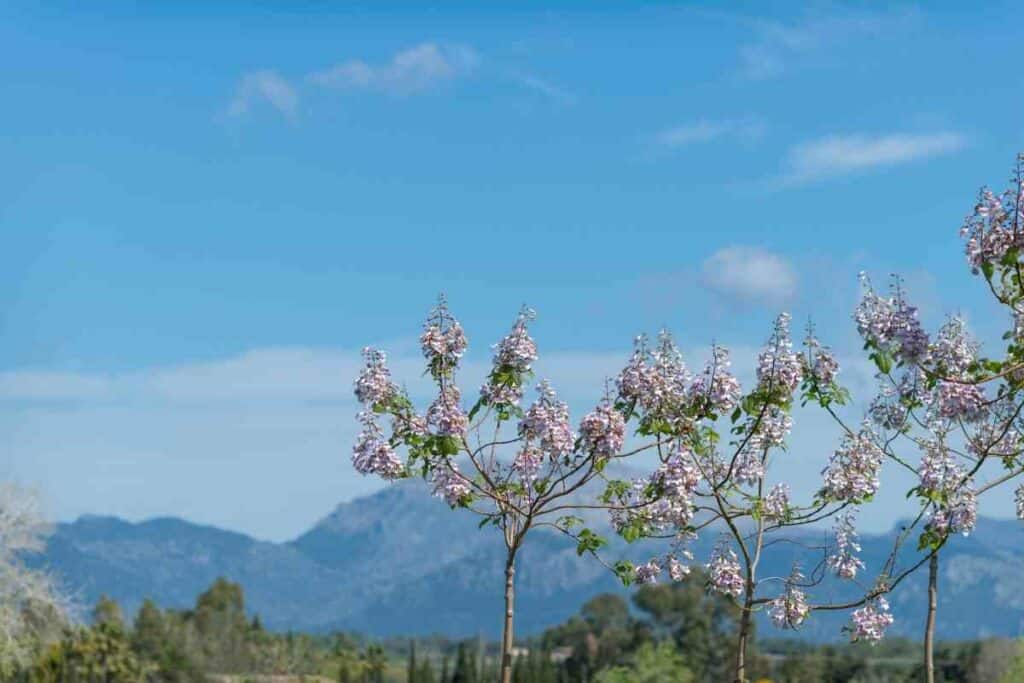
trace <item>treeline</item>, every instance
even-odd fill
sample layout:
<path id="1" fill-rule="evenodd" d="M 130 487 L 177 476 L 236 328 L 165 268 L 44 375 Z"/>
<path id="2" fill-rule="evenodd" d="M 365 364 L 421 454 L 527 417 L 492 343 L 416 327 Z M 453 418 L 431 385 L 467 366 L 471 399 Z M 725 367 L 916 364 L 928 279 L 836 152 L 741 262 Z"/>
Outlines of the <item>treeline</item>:
<path id="1" fill-rule="evenodd" d="M 380 681 L 388 661 L 380 647 L 362 646 L 358 640 L 342 634 L 323 636 L 271 633 L 263 627 L 258 617 L 248 618 L 241 586 L 221 578 L 197 598 L 194 608 L 186 610 L 163 610 L 147 599 L 129 624 L 117 603 L 103 596 L 92 610 L 91 624 L 65 628 L 62 634 L 42 646 L 37 660 L 13 674 L 11 680 L 23 683 L 206 683 L 210 674 L 316 675 L 332 668 L 337 673 L 338 662 L 343 662 L 353 681 Z"/>
<path id="2" fill-rule="evenodd" d="M 392 638 L 373 641 L 356 633 L 317 635 L 270 632 L 246 612 L 242 587 L 220 578 L 187 610 L 164 610 L 147 600 L 129 622 L 115 601 L 102 597 L 94 608 L 90 625 L 65 629 L 42 648 L 36 660 L 9 679 L 21 683 L 201 683 L 213 675 L 234 675 L 237 682 L 261 675 L 293 676 L 295 680 L 330 680 L 345 683 L 492 683 L 498 679 L 500 652 L 496 643 L 475 640 L 457 641 L 438 636 L 418 639 Z M 686 582 L 640 587 L 629 602 L 615 594 L 595 596 L 564 623 L 518 645 L 514 652 L 513 679 L 516 683 L 714 683 L 729 680 L 740 611 L 730 600 L 704 591 L 704 577 L 698 574 Z M 797 640 L 755 640 L 750 653 L 752 680 L 774 683 L 909 683 L 924 680 L 918 642 L 893 638 L 874 647 L 863 644 L 817 645 Z M 960 643 L 940 643 L 936 650 L 937 680 L 949 683 L 1008 683 L 1024 680 L 1024 658 L 1019 643 L 1004 638 Z"/>

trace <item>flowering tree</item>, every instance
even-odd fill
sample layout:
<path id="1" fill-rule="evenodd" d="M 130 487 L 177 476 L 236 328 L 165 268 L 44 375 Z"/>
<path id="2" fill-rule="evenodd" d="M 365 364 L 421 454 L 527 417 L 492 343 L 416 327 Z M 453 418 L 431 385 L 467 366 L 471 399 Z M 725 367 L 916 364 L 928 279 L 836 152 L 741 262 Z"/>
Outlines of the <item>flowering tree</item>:
<path id="1" fill-rule="evenodd" d="M 787 484 L 769 482 L 770 459 L 783 448 L 792 424 L 791 409 L 795 393 L 802 384 L 808 397 L 825 404 L 846 401 L 846 394 L 835 382 L 838 365 L 830 352 L 809 335 L 806 355 L 793 351 L 787 314 L 778 317 L 767 345 L 758 357 L 756 386 L 746 395 L 730 370 L 727 350 L 716 346 L 702 374 L 691 379 L 671 338 L 664 334 L 652 350 L 641 339 L 631 361 L 618 378 L 621 409 L 637 426 L 637 434 L 655 436 L 661 464 L 651 476 L 631 483 L 611 482 L 605 495 L 619 505 L 611 512 L 615 528 L 627 541 L 643 537 L 671 539 L 668 553 L 635 567 L 635 580 L 652 583 L 665 569 L 674 581 L 686 578 L 693 555 L 687 548 L 698 532 L 713 525 L 725 530 L 707 565 L 710 590 L 732 597 L 742 609 L 736 647 L 735 680 L 745 681 L 748 667 L 746 655 L 754 611 L 767 607 L 773 621 L 781 627 L 796 628 L 806 619 L 811 609 L 804 589 L 820 581 L 825 557 L 809 579 L 795 565 L 789 577 L 760 578 L 757 570 L 771 538 L 787 527 L 814 523 L 837 514 L 848 504 L 817 499 L 803 506 L 793 501 Z M 841 571 L 856 574 L 855 539 L 847 530 L 846 557 L 834 559 Z M 761 592 L 771 582 L 781 587 L 772 598 L 765 597 Z M 720 425 L 726 418 L 732 426 L 724 436 Z"/>
<path id="2" fill-rule="evenodd" d="M 934 681 L 933 646 L 940 551 L 956 534 L 968 535 L 976 524 L 978 497 L 1018 477 L 1024 470 L 1021 411 L 1024 407 L 1024 285 L 1021 250 L 1024 245 L 1024 155 L 1020 155 L 1014 172 L 1011 187 L 1000 195 L 983 188 L 974 209 L 960 230 L 966 241 L 966 255 L 973 272 L 982 276 L 996 302 L 1006 309 L 1010 329 L 1003 335 L 1006 350 L 993 357 L 985 356 L 961 317 L 950 318 L 932 337 L 927 334 L 897 279 L 887 296 L 876 292 L 865 277 L 864 293 L 855 316 L 858 330 L 879 372 L 880 390 L 869 413 L 878 431 L 873 443 L 886 457 L 913 474 L 918 483 L 907 495 L 915 500 L 919 511 L 910 529 L 920 526 L 919 547 L 929 564 L 928 597 L 924 650 L 926 681 Z M 1024 519 L 1024 484 L 1016 489 L 1017 516 Z"/>
<path id="3" fill-rule="evenodd" d="M 9 483 L 1 483 L 0 488 L 0 677 L 10 677 L 16 669 L 28 663 L 37 646 L 41 644 L 50 626 L 63 624 L 67 610 L 67 603 L 49 576 L 40 571 L 29 569 L 24 563 L 25 554 L 42 551 L 49 528 L 43 520 L 37 497 L 33 492 Z"/>
<path id="4" fill-rule="evenodd" d="M 570 512 L 584 508 L 610 507 L 606 504 L 580 502 L 580 493 L 594 480 L 602 477 L 606 465 L 654 447 L 648 443 L 624 452 L 625 418 L 609 396 L 604 398 L 573 430 L 567 405 L 559 400 L 553 388 L 543 380 L 536 385 L 537 399 L 524 410 L 520 407 L 538 353 L 528 328 L 533 312 L 522 311 L 508 334 L 494 348 L 493 365 L 475 403 L 466 411 L 456 380 L 460 362 L 468 346 L 465 333 L 442 299 L 426 320 L 420 341 L 428 372 L 436 388 L 436 396 L 421 416 L 406 393 L 393 381 L 381 350 L 364 349 L 365 365 L 355 383 L 355 395 L 366 409 L 358 417 L 363 426 L 353 450 L 352 463 L 359 472 L 394 480 L 419 474 L 430 481 L 434 492 L 453 508 L 463 508 L 482 516 L 481 526 L 492 525 L 500 530 L 506 549 L 501 681 L 509 683 L 511 675 L 516 557 L 530 529 L 547 526 L 563 531 L 571 529 L 580 554 L 598 549 L 605 541 Z"/>
<path id="5" fill-rule="evenodd" d="M 706 565 L 709 590 L 731 597 L 741 610 L 735 656 L 735 681 L 745 681 L 748 674 L 747 650 L 754 613 L 766 610 L 774 626 L 798 629 L 814 610 L 852 610 L 849 631 L 853 640 L 879 641 L 893 620 L 884 596 L 922 564 L 897 567 L 898 555 L 908 533 L 899 534 L 887 559 L 870 582 L 863 582 L 866 566 L 860 558 L 855 522 L 858 506 L 871 500 L 880 487 L 879 476 L 886 452 L 870 421 L 847 431 L 823 471 L 823 487 L 805 502 L 797 502 L 787 484 L 770 479 L 771 464 L 783 453 L 792 424 L 793 401 L 816 404 L 838 418 L 835 407 L 849 402 L 848 393 L 836 382 L 840 365 L 809 329 L 802 353 L 794 351 L 786 313 L 777 318 L 771 336 L 757 359 L 755 384 L 746 394 L 729 370 L 729 353 L 717 346 L 702 374 L 690 376 L 671 337 L 663 334 L 652 349 L 641 339 L 630 362 L 619 376 L 617 407 L 640 436 L 653 437 L 660 462 L 652 475 L 631 482 L 609 481 L 603 500 L 610 503 L 613 526 L 628 541 L 644 538 L 668 539 L 669 551 L 627 571 L 622 562 L 615 567 L 622 577 L 651 583 L 666 571 L 672 580 L 685 580 L 693 557 L 688 549 L 697 533 L 717 527 L 720 536 Z M 830 575 L 851 585 L 858 598 L 844 603 L 813 603 L 809 592 Z M 794 528 L 831 520 L 835 527 L 835 542 L 808 546 Z M 760 576 L 759 569 L 769 551 L 797 558 L 788 576 Z"/>

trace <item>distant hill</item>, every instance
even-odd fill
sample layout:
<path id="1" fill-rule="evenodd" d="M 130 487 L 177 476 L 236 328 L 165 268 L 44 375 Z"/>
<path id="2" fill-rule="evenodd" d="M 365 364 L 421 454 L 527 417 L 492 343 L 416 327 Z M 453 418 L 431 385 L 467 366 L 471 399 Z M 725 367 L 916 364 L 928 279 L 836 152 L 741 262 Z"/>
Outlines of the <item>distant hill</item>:
<path id="1" fill-rule="evenodd" d="M 167 518 L 132 524 L 116 518 L 89 516 L 57 527 L 45 554 L 33 560 L 57 573 L 83 604 L 92 604 L 102 592 L 116 598 L 131 615 L 146 596 L 166 607 L 185 608 L 220 575 L 242 583 L 250 607 L 270 628 L 318 631 L 340 628 L 383 634 L 445 633 L 452 636 L 497 633 L 500 619 L 503 551 L 494 530 L 477 531 L 474 515 L 451 511 L 441 502 L 424 494 L 420 482 L 406 482 L 340 506 L 292 543 L 261 542 L 239 533 Z M 970 540 L 955 539 L 943 554 L 940 635 L 949 638 L 1024 634 L 1024 597 L 1019 579 L 1024 569 L 1024 523 L 984 519 Z M 567 619 L 589 597 L 607 590 L 629 595 L 600 565 L 580 557 L 562 536 L 541 530 L 529 536 L 518 575 L 518 622 L 520 633 L 532 633 Z M 925 579 L 923 572 L 909 580 L 892 598 L 897 632 L 915 636 L 920 631 Z M 818 613 L 800 634 L 815 639 L 837 639 L 846 615 Z M 891 544 L 891 533 L 862 538 L 868 568 L 881 565 Z M 774 557 L 762 567 L 762 575 L 787 575 L 790 558 Z M 694 550 L 704 559 L 715 536 L 706 533 Z M 804 531 L 806 541 L 821 543 L 824 530 Z"/>

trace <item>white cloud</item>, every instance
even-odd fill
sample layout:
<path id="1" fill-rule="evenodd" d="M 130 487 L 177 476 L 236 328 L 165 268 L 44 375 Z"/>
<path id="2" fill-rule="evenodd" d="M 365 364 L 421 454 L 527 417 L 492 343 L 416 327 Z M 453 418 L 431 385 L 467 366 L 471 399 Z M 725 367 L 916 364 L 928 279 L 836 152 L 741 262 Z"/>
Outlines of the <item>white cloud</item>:
<path id="1" fill-rule="evenodd" d="M 453 45 L 443 46 L 430 42 L 420 44 L 399 52 L 388 63 L 373 65 L 361 60 L 350 60 L 311 74 L 306 79 L 311 83 L 328 89 L 376 90 L 392 94 L 407 95 L 427 91 L 443 83 L 468 74 L 476 68 L 480 60 L 478 54 L 469 46 Z"/>
<path id="2" fill-rule="evenodd" d="M 258 70 L 243 75 L 239 83 L 234 96 L 228 107 L 228 115 L 236 117 L 246 114 L 251 111 L 254 104 L 260 101 L 265 101 L 286 117 L 292 119 L 297 115 L 299 100 L 297 92 L 287 80 L 274 70 Z"/>
<path id="3" fill-rule="evenodd" d="M 751 303 L 778 304 L 791 299 L 796 293 L 798 278 L 792 265 L 781 256 L 756 247 L 744 246 L 732 246 L 717 251 L 704 261 L 702 268 L 702 279 L 708 286 L 734 300 Z"/>
<path id="4" fill-rule="evenodd" d="M 576 96 L 567 90 L 535 75 L 517 72 L 511 72 L 510 76 L 516 82 L 525 88 L 538 93 L 552 100 L 565 105 L 570 105 L 576 102 Z"/>
<path id="5" fill-rule="evenodd" d="M 760 122 L 752 120 L 734 121 L 714 121 L 705 120 L 673 127 L 660 131 L 654 138 L 654 142 L 660 147 L 671 150 L 679 149 L 690 145 L 709 142 L 725 137 L 732 137 L 749 140 L 759 138 L 764 133 L 764 125 Z"/>
<path id="6" fill-rule="evenodd" d="M 790 150 L 786 162 L 786 170 L 781 180 L 783 184 L 794 184 L 873 168 L 891 166 L 953 153 L 965 147 L 967 139 L 962 135 L 951 131 L 923 134 L 857 135 L 834 135 L 798 145 Z"/>
<path id="7" fill-rule="evenodd" d="M 916 15 L 913 11 L 904 11 L 884 13 L 854 12 L 849 11 L 812 14 L 794 22 L 758 21 L 754 23 L 757 39 L 739 48 L 740 72 L 746 79 L 763 80 L 780 76 L 794 64 L 807 65 L 821 59 L 826 52 L 837 50 L 854 41 L 877 38 L 886 35 L 898 35 L 907 31 L 909 23 Z"/>

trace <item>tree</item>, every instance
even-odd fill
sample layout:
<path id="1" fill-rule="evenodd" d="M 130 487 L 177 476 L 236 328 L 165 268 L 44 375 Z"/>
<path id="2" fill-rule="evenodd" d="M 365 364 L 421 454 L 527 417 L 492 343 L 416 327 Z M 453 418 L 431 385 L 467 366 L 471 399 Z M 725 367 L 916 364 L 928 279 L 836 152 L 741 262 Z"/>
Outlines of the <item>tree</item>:
<path id="1" fill-rule="evenodd" d="M 629 666 L 621 666 L 603 670 L 595 677 L 595 683 L 662 683 L 668 681 L 675 683 L 693 683 L 694 679 L 692 672 L 687 668 L 683 657 L 669 641 L 656 646 L 647 642 L 638 650 Z"/>
<path id="2" fill-rule="evenodd" d="M 510 683 L 514 637 L 515 572 L 518 553 L 531 529 L 547 525 L 573 537 L 580 554 L 595 551 L 606 542 L 569 513 L 579 507 L 578 499 L 590 483 L 601 479 L 607 463 L 653 448 L 653 444 L 623 453 L 625 417 L 609 394 L 581 421 L 578 435 L 571 429 L 569 410 L 546 381 L 537 384 L 538 398 L 525 412 L 520 406 L 538 350 L 527 329 L 534 313 L 524 308 L 507 336 L 497 344 L 492 366 L 478 400 L 466 411 L 455 379 L 468 340 L 443 298 L 428 317 L 420 341 L 430 375 L 438 393 L 422 417 L 406 393 L 393 382 L 382 352 L 371 348 L 364 349 L 366 364 L 355 383 L 355 395 L 366 409 L 358 416 L 363 427 L 353 451 L 353 464 L 357 471 L 393 480 L 419 474 L 431 481 L 434 492 L 454 508 L 465 508 L 481 516 L 481 525 L 498 528 L 505 544 L 503 633 L 500 662 L 502 683 Z M 391 418 L 390 434 L 380 424 L 381 416 Z M 406 454 L 404 461 L 397 453 L 403 448 Z M 613 505 L 597 502 L 589 507 Z"/>
<path id="3" fill-rule="evenodd" d="M 875 444 L 892 462 L 914 474 L 919 483 L 907 494 L 916 504 L 916 516 L 907 531 L 921 527 L 917 548 L 926 553 L 918 564 L 928 563 L 928 584 L 923 656 L 925 681 L 935 682 L 934 640 L 941 551 L 955 535 L 969 535 L 976 523 L 978 497 L 1024 474 L 1024 424 L 1021 419 L 1024 402 L 1024 264 L 1024 155 L 1019 155 L 1010 188 L 1000 195 L 983 188 L 975 207 L 962 226 L 968 262 L 975 274 L 982 275 L 995 301 L 1005 310 L 1008 329 L 1002 337 L 1006 350 L 991 358 L 982 354 L 982 347 L 959 316 L 950 318 L 933 337 L 926 332 L 900 281 L 895 279 L 889 295 L 878 294 L 867 279 L 855 319 L 867 351 L 877 367 L 880 390 L 869 412 L 878 431 Z M 1018 515 L 1024 519 L 1024 484 L 1016 492 Z M 917 463 L 907 453 L 917 453 Z"/>
<path id="4" fill-rule="evenodd" d="M 454 671 L 452 674 L 451 683 L 479 683 L 475 658 L 469 651 L 465 642 L 460 642 L 458 646 Z"/>
<path id="5" fill-rule="evenodd" d="M 164 649 L 164 645 L 167 634 L 163 616 L 160 610 L 151 599 L 147 599 L 142 603 L 134 621 L 131 639 L 133 650 L 144 659 L 155 661 L 159 658 Z"/>
<path id="6" fill-rule="evenodd" d="M 808 591 L 825 580 L 830 569 L 839 579 L 852 581 L 864 564 L 858 559 L 852 507 L 870 500 L 877 488 L 882 455 L 869 433 L 849 431 L 826 467 L 825 486 L 804 502 L 795 501 L 786 483 L 772 481 L 772 463 L 783 455 L 793 423 L 792 411 L 795 400 L 817 405 L 829 412 L 849 402 L 849 393 L 837 383 L 839 363 L 809 328 L 802 353 L 793 350 L 789 314 L 780 314 L 757 360 L 755 382 L 746 395 L 729 370 L 729 353 L 716 346 L 702 375 L 692 378 L 671 335 L 662 333 L 653 349 L 640 337 L 631 361 L 618 377 L 618 407 L 640 435 L 655 438 L 660 465 L 651 475 L 629 482 L 610 481 L 603 499 L 613 501 L 612 522 L 626 541 L 657 537 L 669 541 L 668 552 L 619 575 L 649 584 L 666 572 L 675 581 L 684 580 L 691 571 L 689 546 L 699 531 L 716 527 L 722 531 L 708 562 L 707 588 L 734 601 L 739 609 L 732 679 L 740 683 L 749 676 L 749 650 L 755 613 L 766 609 L 777 628 L 798 629 L 814 610 L 864 607 L 861 622 L 873 628 L 853 631 L 857 637 L 880 638 L 891 619 L 883 594 L 903 579 L 887 564 L 862 598 L 846 603 L 813 604 Z M 837 530 L 835 546 L 808 546 L 789 535 L 793 528 L 835 519 Z M 789 577 L 761 577 L 759 570 L 768 552 L 794 559 Z"/>
<path id="7" fill-rule="evenodd" d="M 739 629 L 741 610 L 728 596 L 704 591 L 708 578 L 698 569 L 692 580 L 659 585 L 649 584 L 643 586 L 634 594 L 633 602 L 641 613 L 648 615 L 654 627 L 654 634 L 660 638 L 670 638 L 680 652 L 686 653 L 687 665 L 700 681 L 723 681 L 730 676 L 735 655 L 736 634 Z"/>
<path id="8" fill-rule="evenodd" d="M 41 515 L 38 497 L 32 492 L 8 482 L 0 483 L 0 678 L 9 677 L 16 668 L 27 665 L 39 649 L 49 641 L 59 637 L 61 628 L 67 623 L 68 603 L 52 579 L 44 572 L 31 569 L 25 564 L 25 556 L 43 551 L 50 528 Z"/>
<path id="9" fill-rule="evenodd" d="M 90 628 L 71 629 L 62 641 L 52 646 L 42 659 L 33 669 L 31 679 L 40 683 L 63 683 L 67 681 L 102 681 L 106 683 L 137 683 L 144 678 L 146 669 L 132 651 L 123 630 L 109 623 L 101 622 Z"/>
<path id="10" fill-rule="evenodd" d="M 105 594 L 99 598 L 93 610 L 92 617 L 93 624 L 99 625 L 102 624 L 106 625 L 113 629 L 124 632 L 125 628 L 124 620 L 122 611 L 118 603 Z"/>

